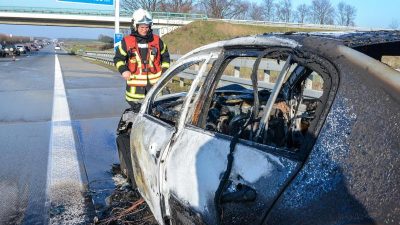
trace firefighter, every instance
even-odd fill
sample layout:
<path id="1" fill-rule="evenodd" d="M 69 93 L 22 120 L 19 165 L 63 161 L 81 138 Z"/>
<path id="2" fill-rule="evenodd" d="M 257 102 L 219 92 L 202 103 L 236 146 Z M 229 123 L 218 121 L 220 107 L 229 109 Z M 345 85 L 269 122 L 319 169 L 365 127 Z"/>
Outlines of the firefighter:
<path id="1" fill-rule="evenodd" d="M 114 62 L 116 67 L 126 81 L 126 86 L 125 99 L 130 105 L 133 111 L 137 112 L 140 108 L 143 99 L 151 87 L 153 85 L 158 81 L 162 73 L 170 67 L 170 58 L 166 44 L 161 40 L 159 36 L 152 33 L 151 27 L 153 22 L 151 14 L 147 11 L 143 9 L 138 9 L 133 13 L 132 26 L 132 30 L 131 34 L 124 37 L 118 47 L 114 58 Z"/>

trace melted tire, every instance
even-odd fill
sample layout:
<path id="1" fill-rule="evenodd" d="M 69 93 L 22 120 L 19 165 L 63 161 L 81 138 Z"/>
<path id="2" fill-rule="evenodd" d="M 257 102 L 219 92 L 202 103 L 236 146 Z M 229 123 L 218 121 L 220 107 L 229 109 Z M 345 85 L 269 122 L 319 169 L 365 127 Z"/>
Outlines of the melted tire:
<path id="1" fill-rule="evenodd" d="M 119 160 L 120 160 L 120 165 L 122 174 L 126 176 L 129 182 L 132 186 L 132 188 L 136 188 L 136 186 L 134 178 L 132 165 L 130 147 L 130 133 L 128 132 L 118 135 L 116 140 L 117 144 Z"/>

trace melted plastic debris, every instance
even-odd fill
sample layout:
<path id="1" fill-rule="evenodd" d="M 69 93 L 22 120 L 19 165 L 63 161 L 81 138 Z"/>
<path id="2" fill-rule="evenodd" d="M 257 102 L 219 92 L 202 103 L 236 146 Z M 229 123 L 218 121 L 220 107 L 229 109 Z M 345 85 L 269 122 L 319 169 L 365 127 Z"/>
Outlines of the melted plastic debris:
<path id="1" fill-rule="evenodd" d="M 114 181 L 116 186 L 113 192 L 106 200 L 107 205 L 104 209 L 99 212 L 97 217 L 95 217 L 92 224 L 107 225 L 132 224 L 139 225 L 154 225 L 158 224 L 152 214 L 148 206 L 139 193 L 136 189 L 132 189 L 131 185 L 127 180 L 121 173 L 119 166 L 118 164 L 117 166 L 113 166 L 112 172 Z"/>
<path id="2" fill-rule="evenodd" d="M 121 174 L 117 174 L 115 175 L 114 175 L 112 179 L 114 180 L 115 185 L 120 186 L 123 188 L 128 186 L 130 185 L 126 178 Z"/>

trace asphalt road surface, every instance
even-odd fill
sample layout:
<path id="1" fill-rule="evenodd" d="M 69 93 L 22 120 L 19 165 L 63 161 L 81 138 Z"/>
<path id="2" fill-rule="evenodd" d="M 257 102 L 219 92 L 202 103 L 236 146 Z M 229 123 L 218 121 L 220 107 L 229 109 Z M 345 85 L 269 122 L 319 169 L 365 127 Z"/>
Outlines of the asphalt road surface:
<path id="1" fill-rule="evenodd" d="M 115 130 L 121 114 L 128 106 L 124 99 L 125 83 L 117 73 L 74 56 L 68 55 L 50 45 L 35 54 L 17 57 L 15 62 L 9 57 L 0 59 L 0 164 L 0 224 L 79 224 L 91 221 L 97 210 L 103 206 L 105 197 L 111 193 L 114 187 L 110 172 L 113 163 L 119 163 L 115 143 Z"/>

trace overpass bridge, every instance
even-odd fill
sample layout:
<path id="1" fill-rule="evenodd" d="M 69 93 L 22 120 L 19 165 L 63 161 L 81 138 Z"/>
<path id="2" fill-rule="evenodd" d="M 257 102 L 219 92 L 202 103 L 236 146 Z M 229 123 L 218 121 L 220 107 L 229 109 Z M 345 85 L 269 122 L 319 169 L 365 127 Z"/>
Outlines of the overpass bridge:
<path id="1" fill-rule="evenodd" d="M 0 7 L 0 24 L 9 24 L 34 25 L 57 26 L 85 27 L 100 28 L 114 28 L 115 19 L 114 10 L 99 10 L 63 8 L 26 7 Z M 187 24 L 195 20 L 203 20 L 208 18 L 205 15 L 201 14 L 173 13 L 167 12 L 152 12 L 153 18 L 154 28 L 159 30 L 160 35 L 165 34 L 179 27 Z M 121 28 L 129 28 L 131 23 L 131 13 L 121 11 L 119 19 Z"/>
<path id="2" fill-rule="evenodd" d="M 114 28 L 115 24 L 115 19 L 114 10 L 75 9 L 69 8 L 56 8 L 34 7 L 22 7 L 0 6 L 0 24 L 42 25 L 51 26 L 93 27 L 96 28 Z M 166 12 L 152 12 L 154 25 L 153 28 L 159 31 L 160 36 L 170 32 L 178 27 L 183 26 L 195 20 L 221 21 L 233 23 L 268 26 L 310 28 L 342 31 L 343 30 L 366 30 L 363 28 L 332 25 L 309 24 L 276 22 L 266 21 L 239 20 L 225 19 L 209 19 L 206 15 L 202 14 L 176 13 Z M 131 13 L 121 11 L 119 19 L 121 28 L 129 28 L 131 23 Z"/>

